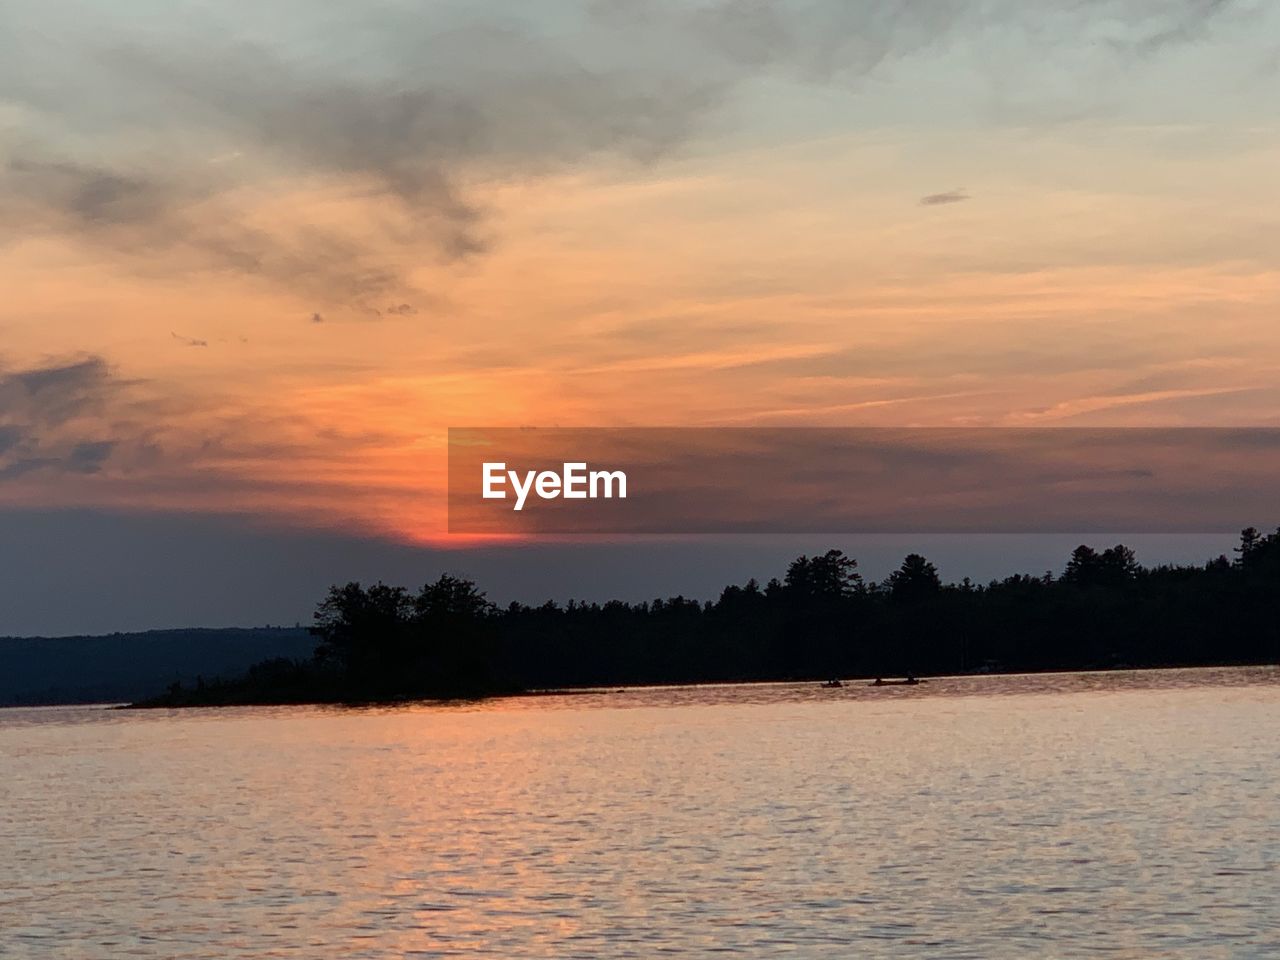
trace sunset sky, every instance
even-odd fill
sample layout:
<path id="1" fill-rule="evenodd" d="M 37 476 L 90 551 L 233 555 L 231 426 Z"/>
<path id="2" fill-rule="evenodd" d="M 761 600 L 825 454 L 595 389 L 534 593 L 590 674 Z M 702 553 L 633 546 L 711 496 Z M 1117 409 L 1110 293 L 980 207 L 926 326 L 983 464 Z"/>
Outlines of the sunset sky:
<path id="1" fill-rule="evenodd" d="M 309 531 L 402 549 L 454 550 L 444 527 L 445 430 L 460 425 L 1280 425 L 1280 6 L 1263 2 L 1119 0 L 864 3 L 638 0 L 412 2 L 0 0 L 0 522 L 23 534 L 0 539 L 0 570 L 24 567 L 41 535 L 77 541 L 85 516 L 140 531 L 168 521 L 235 524 L 280 544 Z M 346 578 L 337 558 L 314 578 Z"/>

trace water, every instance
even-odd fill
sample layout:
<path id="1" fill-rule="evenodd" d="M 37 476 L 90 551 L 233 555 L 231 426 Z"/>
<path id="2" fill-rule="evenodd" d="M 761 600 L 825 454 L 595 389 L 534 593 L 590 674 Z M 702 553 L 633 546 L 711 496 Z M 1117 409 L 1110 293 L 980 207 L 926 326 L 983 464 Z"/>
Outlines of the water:
<path id="1" fill-rule="evenodd" d="M 914 688 L 820 690 L 814 684 L 665 689 L 376 710 L 306 708 L 149 712 L 56 708 L 0 711 L 0 954 L 6 958 L 629 957 L 961 957 L 1260 958 L 1280 955 L 1280 670 L 1253 669 L 942 680 Z"/>

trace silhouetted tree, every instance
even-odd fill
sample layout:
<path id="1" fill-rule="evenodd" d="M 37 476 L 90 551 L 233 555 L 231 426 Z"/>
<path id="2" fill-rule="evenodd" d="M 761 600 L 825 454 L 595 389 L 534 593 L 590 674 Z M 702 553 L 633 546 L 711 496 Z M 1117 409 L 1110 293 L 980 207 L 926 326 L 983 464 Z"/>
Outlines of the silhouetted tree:
<path id="1" fill-rule="evenodd" d="M 784 580 L 784 587 L 795 596 L 810 598 L 846 598 L 860 591 L 862 587 L 862 578 L 856 571 L 857 561 L 838 550 L 833 549 L 820 556 L 809 558 L 803 555 L 790 564 Z"/>
<path id="2" fill-rule="evenodd" d="M 1240 545 L 1234 549 L 1239 556 L 1239 561 L 1242 563 L 1246 556 L 1255 549 L 1263 542 L 1263 538 L 1257 528 L 1251 526 L 1242 530 L 1240 536 Z"/>
<path id="3" fill-rule="evenodd" d="M 889 591 L 894 600 L 900 602 L 916 602 L 937 595 L 943 587 L 936 567 L 921 555 L 913 553 L 908 555 L 898 569 L 893 572 L 889 579 Z"/>
<path id="4" fill-rule="evenodd" d="M 334 667 L 352 679 L 364 682 L 391 675 L 407 659 L 409 640 L 408 624 L 413 602 L 405 588 L 389 586 L 380 582 L 365 589 L 356 581 L 332 588 L 315 613 L 313 631 L 318 636 L 317 658 L 320 662 Z"/>
<path id="5" fill-rule="evenodd" d="M 352 583 L 332 587 L 315 612 L 316 651 L 312 662 L 268 661 L 238 680 L 208 682 L 189 689 L 176 684 L 157 704 L 290 702 L 474 696 L 530 688 L 924 673 L 1275 662 L 1280 659 L 1280 531 L 1267 535 L 1244 529 L 1234 563 L 1221 556 L 1198 566 L 1142 567 L 1124 544 L 1100 551 L 1084 544 L 1073 550 L 1061 577 L 1016 575 L 986 584 L 944 585 L 933 563 L 913 553 L 882 583 L 864 584 L 854 559 L 837 550 L 793 560 L 783 578 L 726 587 L 713 603 L 678 596 L 634 604 L 623 602 L 492 606 L 473 582 L 446 574 L 412 594 L 400 587 Z"/>
<path id="6" fill-rule="evenodd" d="M 1084 544 L 1074 549 L 1063 576 L 1063 580 L 1077 585 L 1116 586 L 1135 579 L 1140 570 L 1132 549 L 1120 544 L 1099 553 Z"/>

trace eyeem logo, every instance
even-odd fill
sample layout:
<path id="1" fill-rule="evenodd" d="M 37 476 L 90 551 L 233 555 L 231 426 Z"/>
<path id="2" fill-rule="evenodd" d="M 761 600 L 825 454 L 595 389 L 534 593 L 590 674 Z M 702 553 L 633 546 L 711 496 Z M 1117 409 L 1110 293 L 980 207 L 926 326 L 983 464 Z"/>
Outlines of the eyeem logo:
<path id="1" fill-rule="evenodd" d="M 536 471 L 530 470 L 521 475 L 517 470 L 508 470 L 505 462 L 484 462 L 483 467 L 483 499 L 507 499 L 508 495 L 505 486 L 509 483 L 515 494 L 514 511 L 521 511 L 531 491 L 544 500 L 560 498 L 568 499 L 627 498 L 627 479 L 624 471 L 588 471 L 586 462 L 564 462 L 560 473 L 550 470 Z"/>

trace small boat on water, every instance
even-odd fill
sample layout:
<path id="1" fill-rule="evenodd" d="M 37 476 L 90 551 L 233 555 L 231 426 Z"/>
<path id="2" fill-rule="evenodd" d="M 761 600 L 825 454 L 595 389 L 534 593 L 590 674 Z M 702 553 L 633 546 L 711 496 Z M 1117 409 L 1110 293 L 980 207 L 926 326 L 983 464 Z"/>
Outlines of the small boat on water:
<path id="1" fill-rule="evenodd" d="M 826 688 L 839 688 L 843 687 L 843 683 L 838 679 L 833 678 L 821 684 L 821 687 Z"/>
<path id="2" fill-rule="evenodd" d="M 899 680 L 885 680 L 878 677 L 868 685 L 875 686 L 912 686 L 920 684 L 922 681 L 912 675 L 906 678 Z"/>

